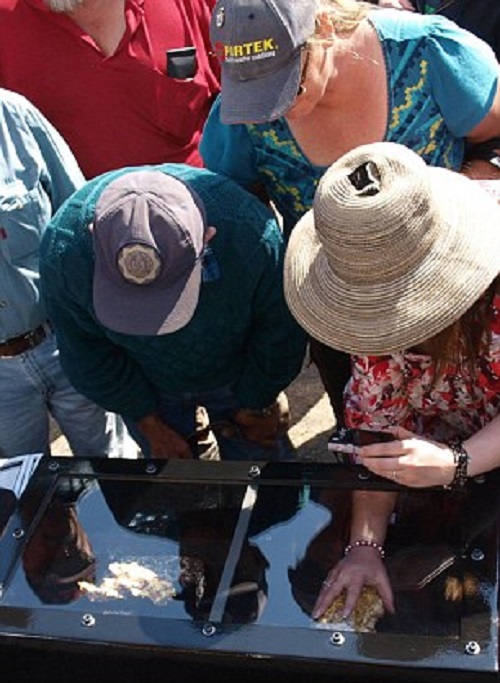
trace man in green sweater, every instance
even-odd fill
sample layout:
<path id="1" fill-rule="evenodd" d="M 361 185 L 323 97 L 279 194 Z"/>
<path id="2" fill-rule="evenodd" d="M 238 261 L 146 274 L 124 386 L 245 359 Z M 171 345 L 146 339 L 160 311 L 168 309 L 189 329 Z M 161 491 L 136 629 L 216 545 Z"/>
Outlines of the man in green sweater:
<path id="1" fill-rule="evenodd" d="M 103 407 L 121 415 L 146 456 L 179 458 L 196 457 L 195 406 L 205 406 L 216 434 L 222 459 L 276 459 L 283 456 L 287 416 L 278 397 L 301 370 L 307 338 L 290 315 L 283 296 L 282 269 L 284 247 L 279 228 L 272 214 L 256 199 L 229 180 L 207 171 L 173 163 L 156 166 L 128 168 L 98 176 L 69 198 L 47 228 L 41 247 L 42 290 L 59 343 L 61 362 L 75 388 Z"/>

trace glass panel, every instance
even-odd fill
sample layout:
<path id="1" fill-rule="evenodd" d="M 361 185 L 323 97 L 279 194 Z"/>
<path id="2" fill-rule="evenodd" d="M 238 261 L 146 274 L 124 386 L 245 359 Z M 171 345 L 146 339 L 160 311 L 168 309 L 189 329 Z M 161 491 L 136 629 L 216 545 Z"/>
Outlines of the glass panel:
<path id="1" fill-rule="evenodd" d="M 108 471 L 68 472 L 40 479 L 44 486 L 31 486 L 21 500 L 17 514 L 28 534 L 19 548 L 19 560 L 0 602 L 0 623 L 11 607 L 34 616 L 23 629 L 62 629 L 46 609 L 93 615 L 100 622 L 113 618 L 113 627 L 88 635 L 132 642 L 169 643 L 181 637 L 180 622 L 215 625 L 221 633 L 234 632 L 234 638 L 222 641 L 229 650 L 310 656 L 316 647 L 320 657 L 414 659 L 459 656 L 468 642 L 479 642 L 485 657 L 465 660 L 484 668 L 496 660 L 498 481 L 472 484 L 461 494 L 438 491 L 401 491 L 386 541 L 386 565 L 395 595 L 396 614 L 385 614 L 376 595 L 365 594 L 352 619 L 346 621 L 333 614 L 324 622 L 310 618 L 321 585 L 331 567 L 341 559 L 349 536 L 352 490 L 340 484 L 330 470 L 309 471 L 309 481 L 294 470 L 270 470 L 257 480 L 241 475 L 222 480 L 212 475 L 199 479 L 182 476 L 169 481 L 164 470 L 151 477 L 137 476 L 139 465 L 111 464 Z M 342 650 L 323 651 L 332 631 L 369 638 Z M 182 633 L 197 647 L 208 647 L 208 641 L 196 641 L 202 629 Z M 131 626 L 139 620 L 144 628 L 139 633 Z M 132 476 L 119 475 L 119 468 L 130 469 Z M 174 629 L 164 628 L 169 620 L 178 620 Z M 251 631 L 239 629 L 245 624 L 259 627 Z"/>

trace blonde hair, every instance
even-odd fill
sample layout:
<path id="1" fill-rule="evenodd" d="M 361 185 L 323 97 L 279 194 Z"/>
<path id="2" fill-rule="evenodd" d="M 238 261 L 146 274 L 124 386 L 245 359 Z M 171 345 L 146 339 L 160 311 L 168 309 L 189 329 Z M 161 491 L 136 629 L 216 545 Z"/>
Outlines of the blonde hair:
<path id="1" fill-rule="evenodd" d="M 311 40 L 324 38 L 325 21 L 329 22 L 335 33 L 340 34 L 353 32 L 360 23 L 368 14 L 371 11 L 379 8 L 367 2 L 355 0 L 318 0 L 318 6 L 316 12 L 316 17 L 315 30 Z"/>

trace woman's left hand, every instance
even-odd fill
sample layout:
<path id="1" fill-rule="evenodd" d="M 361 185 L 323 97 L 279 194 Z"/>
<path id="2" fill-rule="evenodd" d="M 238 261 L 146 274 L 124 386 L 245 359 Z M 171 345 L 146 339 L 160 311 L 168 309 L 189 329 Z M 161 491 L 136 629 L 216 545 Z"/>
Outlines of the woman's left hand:
<path id="1" fill-rule="evenodd" d="M 356 547 L 351 550 L 327 575 L 311 615 L 316 619 L 322 616 L 336 598 L 345 590 L 345 600 L 342 617 L 347 618 L 353 610 L 364 586 L 374 586 L 377 590 L 386 609 L 390 612 L 394 612 L 394 598 L 385 566 L 378 550 L 370 547 Z"/>
<path id="2" fill-rule="evenodd" d="M 368 445 L 359 448 L 359 462 L 376 474 L 387 478 L 400 484 L 411 487 L 424 487 L 448 485 L 453 479 L 456 467 L 452 450 L 448 445 L 429 440 L 419 436 L 401 427 L 395 427 L 390 430 L 394 437 L 393 441 Z"/>

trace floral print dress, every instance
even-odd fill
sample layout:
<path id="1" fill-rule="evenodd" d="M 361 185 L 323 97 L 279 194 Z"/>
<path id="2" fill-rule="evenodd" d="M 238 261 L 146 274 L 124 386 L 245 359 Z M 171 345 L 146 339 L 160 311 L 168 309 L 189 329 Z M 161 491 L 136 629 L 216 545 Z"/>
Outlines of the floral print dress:
<path id="1" fill-rule="evenodd" d="M 417 434 L 441 441 L 451 438 L 466 438 L 480 429 L 500 412 L 500 296 L 496 295 L 494 302 L 494 313 L 491 326 L 492 338 L 488 355 L 481 360 L 474 373 L 469 368 L 456 365 L 448 365 L 439 377 L 435 378 L 435 367 L 429 356 L 404 351 L 388 356 L 352 356 L 352 374 L 344 393 L 346 421 L 348 426 L 367 429 L 378 429 L 390 426 L 401 426 Z"/>

